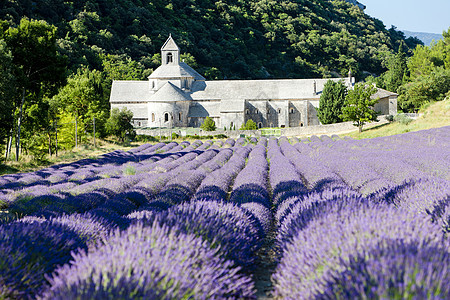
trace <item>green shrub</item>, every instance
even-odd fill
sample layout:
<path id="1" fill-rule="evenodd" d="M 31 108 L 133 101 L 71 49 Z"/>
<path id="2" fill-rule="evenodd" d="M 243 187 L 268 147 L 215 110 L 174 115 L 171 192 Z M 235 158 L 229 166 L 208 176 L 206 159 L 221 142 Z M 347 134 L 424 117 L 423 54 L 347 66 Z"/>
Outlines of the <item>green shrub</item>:
<path id="1" fill-rule="evenodd" d="M 413 121 L 413 119 L 412 119 L 405 114 L 401 113 L 402 114 L 398 114 L 394 117 L 394 121 L 404 125 L 407 125 Z"/>

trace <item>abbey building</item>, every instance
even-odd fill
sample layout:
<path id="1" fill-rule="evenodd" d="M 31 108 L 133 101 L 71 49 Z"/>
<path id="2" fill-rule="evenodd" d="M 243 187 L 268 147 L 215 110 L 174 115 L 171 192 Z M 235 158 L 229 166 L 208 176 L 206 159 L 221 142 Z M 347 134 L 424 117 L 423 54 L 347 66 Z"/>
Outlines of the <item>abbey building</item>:
<path id="1" fill-rule="evenodd" d="M 113 81 L 110 98 L 111 108 L 119 108 L 126 107 L 134 113 L 133 121 L 134 127 L 200 127 L 206 117 L 210 117 L 215 121 L 217 128 L 234 128 L 239 129 L 241 125 L 251 118 L 259 128 L 266 127 L 290 127 L 320 125 L 316 109 L 319 105 L 319 101 L 324 85 L 329 79 L 234 80 L 220 80 L 208 81 L 186 63 L 180 61 L 180 50 L 170 35 L 161 49 L 162 59 L 161 65 L 148 77 L 148 81 Z M 375 96 L 380 99 L 375 109 L 383 114 L 396 114 L 397 102 L 397 94 L 379 89 Z M 342 80 L 350 89 L 354 84 L 354 78 L 350 76 L 346 78 L 330 79 L 335 81 Z"/>

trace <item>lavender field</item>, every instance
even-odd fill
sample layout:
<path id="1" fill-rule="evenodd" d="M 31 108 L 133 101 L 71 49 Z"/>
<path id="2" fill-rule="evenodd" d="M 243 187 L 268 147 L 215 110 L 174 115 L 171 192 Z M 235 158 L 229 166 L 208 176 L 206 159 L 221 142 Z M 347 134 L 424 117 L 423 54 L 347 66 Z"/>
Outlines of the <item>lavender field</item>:
<path id="1" fill-rule="evenodd" d="M 342 139 L 337 136 L 314 136 L 307 140 L 280 138 L 257 138 L 218 141 L 146 144 L 129 151 L 115 151 L 100 157 L 51 167 L 30 173 L 0 176 L 0 299 L 340 299 L 450 299 L 450 281 L 450 131 L 448 127 L 367 140 Z"/>

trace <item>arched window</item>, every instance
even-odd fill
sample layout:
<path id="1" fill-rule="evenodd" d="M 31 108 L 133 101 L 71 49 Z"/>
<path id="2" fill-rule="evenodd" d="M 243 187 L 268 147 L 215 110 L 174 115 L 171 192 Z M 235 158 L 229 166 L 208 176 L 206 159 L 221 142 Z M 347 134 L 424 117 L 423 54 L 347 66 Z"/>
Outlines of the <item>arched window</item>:
<path id="1" fill-rule="evenodd" d="M 277 111 L 279 115 L 281 112 L 281 108 L 277 108 L 279 109 Z"/>
<path id="2" fill-rule="evenodd" d="M 245 112 L 246 115 L 249 115 L 250 114 L 250 110 L 248 109 L 246 109 Z"/>
<path id="3" fill-rule="evenodd" d="M 165 121 L 163 122 L 168 122 L 169 120 L 169 113 L 165 113 L 164 115 L 164 119 Z"/>
<path id="4" fill-rule="evenodd" d="M 173 61 L 173 54 L 169 52 L 167 55 L 167 64 L 174 62 Z"/>
<path id="5" fill-rule="evenodd" d="M 178 117 L 179 117 L 179 121 L 183 120 L 182 119 L 182 114 L 183 113 L 179 112 Z"/>
<path id="6" fill-rule="evenodd" d="M 152 122 L 155 122 L 155 115 L 153 112 L 151 116 L 152 116 Z"/>
<path id="7" fill-rule="evenodd" d="M 260 122 L 259 121 L 258 126 L 259 129 L 262 128 L 262 122 Z"/>
<path id="8" fill-rule="evenodd" d="M 290 108 L 290 113 L 293 114 L 294 112 L 294 108 Z"/>

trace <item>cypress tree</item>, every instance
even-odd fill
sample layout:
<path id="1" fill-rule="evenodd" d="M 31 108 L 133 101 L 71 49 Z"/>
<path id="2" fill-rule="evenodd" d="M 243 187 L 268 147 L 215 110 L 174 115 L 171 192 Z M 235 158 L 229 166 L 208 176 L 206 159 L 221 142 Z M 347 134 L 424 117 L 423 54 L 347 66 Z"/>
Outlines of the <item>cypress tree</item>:
<path id="1" fill-rule="evenodd" d="M 341 122 L 344 120 L 341 117 L 342 113 L 342 109 L 347 92 L 347 88 L 342 81 L 337 82 L 330 80 L 324 85 L 324 88 L 320 98 L 318 113 L 318 118 L 322 124 L 329 124 Z"/>

